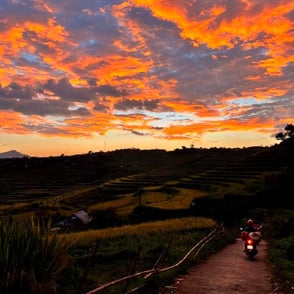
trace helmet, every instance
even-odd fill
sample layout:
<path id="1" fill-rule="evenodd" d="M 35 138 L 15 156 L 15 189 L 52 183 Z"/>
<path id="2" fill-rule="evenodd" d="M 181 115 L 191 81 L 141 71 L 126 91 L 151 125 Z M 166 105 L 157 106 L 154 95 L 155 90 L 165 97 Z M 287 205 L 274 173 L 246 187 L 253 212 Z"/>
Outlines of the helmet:
<path id="1" fill-rule="evenodd" d="M 253 225 L 254 221 L 252 219 L 248 219 L 246 223 L 249 227 L 250 226 Z"/>

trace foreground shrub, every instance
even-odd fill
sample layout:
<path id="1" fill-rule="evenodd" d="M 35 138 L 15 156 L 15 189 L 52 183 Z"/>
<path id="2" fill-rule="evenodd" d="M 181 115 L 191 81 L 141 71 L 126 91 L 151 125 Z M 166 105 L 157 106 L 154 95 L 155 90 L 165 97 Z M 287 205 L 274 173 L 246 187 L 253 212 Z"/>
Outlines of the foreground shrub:
<path id="1" fill-rule="evenodd" d="M 265 226 L 268 226 L 269 230 L 265 232 L 267 239 L 269 243 L 269 248 L 268 253 L 270 262 L 273 264 L 275 277 L 284 293 L 293 293 L 294 285 L 294 214 L 293 210 L 280 210 L 272 210 L 270 215 L 266 221 Z"/>
<path id="2" fill-rule="evenodd" d="M 32 220 L 28 220 L 20 222 L 5 219 L 0 221 L 0 293 L 4 294 L 15 293 L 29 294 L 32 293 L 52 294 L 57 293 L 56 279 L 58 274 L 69 265 L 69 258 L 66 252 L 68 248 L 61 235 L 51 234 L 46 225 L 37 224 Z"/>

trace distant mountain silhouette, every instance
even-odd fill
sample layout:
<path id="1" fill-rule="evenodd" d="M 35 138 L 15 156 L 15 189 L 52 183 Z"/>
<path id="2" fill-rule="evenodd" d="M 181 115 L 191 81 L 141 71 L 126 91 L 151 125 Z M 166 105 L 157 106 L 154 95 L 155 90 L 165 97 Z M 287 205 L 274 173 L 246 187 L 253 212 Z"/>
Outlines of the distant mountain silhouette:
<path id="1" fill-rule="evenodd" d="M 0 153 L 0 159 L 9 158 L 19 158 L 28 157 L 28 155 L 24 154 L 21 153 L 15 150 L 11 150 L 9 151 Z"/>

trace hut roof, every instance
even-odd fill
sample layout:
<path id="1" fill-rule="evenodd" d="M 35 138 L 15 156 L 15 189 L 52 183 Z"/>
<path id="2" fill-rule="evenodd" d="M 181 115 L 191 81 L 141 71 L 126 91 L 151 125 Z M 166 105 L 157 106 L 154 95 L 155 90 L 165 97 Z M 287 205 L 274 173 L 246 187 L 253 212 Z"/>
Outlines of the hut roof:
<path id="1" fill-rule="evenodd" d="M 71 218 L 74 217 L 78 218 L 83 224 L 87 224 L 91 222 L 93 218 L 90 216 L 89 216 L 87 212 L 83 210 L 79 210 L 81 211 L 78 211 L 73 214 L 72 214 Z"/>

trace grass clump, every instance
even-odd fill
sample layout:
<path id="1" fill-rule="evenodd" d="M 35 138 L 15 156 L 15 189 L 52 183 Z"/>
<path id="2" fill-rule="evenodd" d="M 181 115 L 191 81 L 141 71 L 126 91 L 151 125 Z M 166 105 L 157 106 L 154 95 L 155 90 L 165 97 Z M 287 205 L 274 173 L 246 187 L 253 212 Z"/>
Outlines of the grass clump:
<path id="1" fill-rule="evenodd" d="M 68 246 L 63 240 L 61 235 L 51 234 L 46 225 L 35 223 L 32 219 L 23 221 L 16 221 L 5 218 L 0 221 L 0 293 L 6 294 L 13 293 L 33 293 L 52 294 L 57 293 L 57 285 L 56 281 L 58 274 L 68 266 L 70 262 L 67 252 Z"/>

